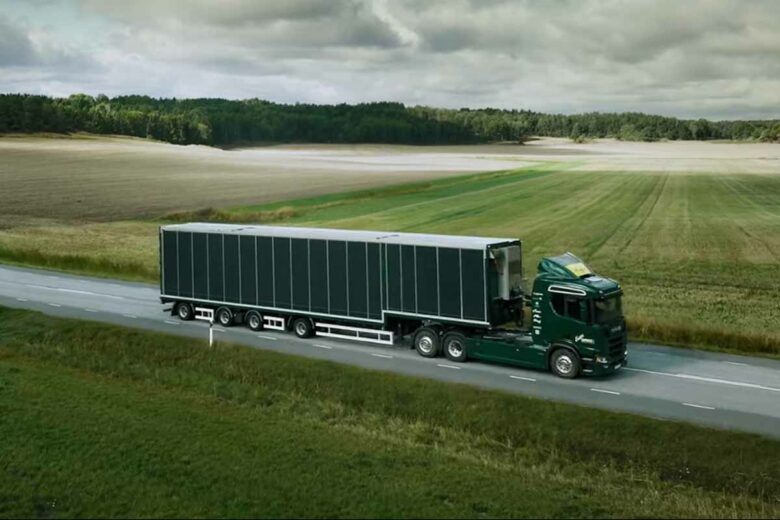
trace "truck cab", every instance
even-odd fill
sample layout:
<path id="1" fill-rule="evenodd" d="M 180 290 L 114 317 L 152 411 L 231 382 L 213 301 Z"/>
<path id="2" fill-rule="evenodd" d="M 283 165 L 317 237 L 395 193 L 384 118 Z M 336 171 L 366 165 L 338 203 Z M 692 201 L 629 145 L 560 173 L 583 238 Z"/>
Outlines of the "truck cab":
<path id="1" fill-rule="evenodd" d="M 467 343 L 467 355 L 472 358 L 551 371 L 560 377 L 573 378 L 581 374 L 598 376 L 611 373 L 625 365 L 627 337 L 621 302 L 622 290 L 616 281 L 597 275 L 581 260 L 570 252 L 559 256 L 543 258 L 538 265 L 538 274 L 534 280 L 530 298 L 526 297 L 531 306 L 531 320 L 521 330 L 497 329 L 469 337 Z M 450 357 L 447 341 L 445 337 L 444 351 Z"/>
<path id="2" fill-rule="evenodd" d="M 573 361 L 568 357 L 554 356 L 554 349 L 566 349 L 576 356 L 582 372 L 591 375 L 607 374 L 625 365 L 627 353 L 626 348 L 627 338 L 625 322 L 622 312 L 622 290 L 616 281 L 594 274 L 586 264 L 570 253 L 555 257 L 543 258 L 540 262 L 531 297 L 531 314 L 530 333 L 535 345 L 546 347 L 550 354 L 547 359 L 548 365 L 557 375 L 564 375 Z"/>

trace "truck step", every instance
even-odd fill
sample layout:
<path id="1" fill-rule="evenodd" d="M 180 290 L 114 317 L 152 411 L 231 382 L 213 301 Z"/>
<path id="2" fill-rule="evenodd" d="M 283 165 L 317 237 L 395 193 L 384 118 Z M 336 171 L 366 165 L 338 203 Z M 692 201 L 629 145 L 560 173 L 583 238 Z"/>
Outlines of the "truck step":
<path id="1" fill-rule="evenodd" d="M 391 345 L 394 343 L 394 333 L 391 331 L 354 327 L 329 323 L 317 322 L 315 325 L 315 334 L 318 336 L 330 337 L 360 341 L 380 344 Z"/>

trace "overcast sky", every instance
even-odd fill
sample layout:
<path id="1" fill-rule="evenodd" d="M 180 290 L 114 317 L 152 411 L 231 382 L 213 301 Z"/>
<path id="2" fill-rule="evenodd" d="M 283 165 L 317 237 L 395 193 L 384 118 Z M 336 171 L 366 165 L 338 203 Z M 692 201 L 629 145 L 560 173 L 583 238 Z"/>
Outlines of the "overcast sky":
<path id="1" fill-rule="evenodd" d="M 638 111 L 683 117 L 732 118 L 780 118 L 780 1 L 637 1 L 367 0 L 121 0 L 0 0 L 0 92 L 26 92 L 63 96 L 78 92 L 113 95 L 135 93 L 166 97 L 262 98 L 280 102 L 350 103 L 381 100 L 446 107 L 494 107 L 568 113 L 588 111 Z"/>

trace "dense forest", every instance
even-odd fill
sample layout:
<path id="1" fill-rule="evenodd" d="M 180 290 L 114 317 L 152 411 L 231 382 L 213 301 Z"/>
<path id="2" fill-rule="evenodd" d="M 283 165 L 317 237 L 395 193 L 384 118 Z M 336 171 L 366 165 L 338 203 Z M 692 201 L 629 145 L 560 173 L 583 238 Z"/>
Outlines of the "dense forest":
<path id="1" fill-rule="evenodd" d="M 780 120 L 728 121 L 688 120 L 638 113 L 589 113 L 573 115 L 546 114 L 523 110 L 479 109 L 442 109 L 419 106 L 407 107 L 400 103 L 382 102 L 347 105 L 280 104 L 258 99 L 238 100 L 212 99 L 157 99 L 145 96 L 94 97 L 80 93 L 64 98 L 19 94 L 2 94 L 0 98 L 0 133 L 17 132 L 86 132 L 147 137 L 178 144 L 202 144 L 222 146 L 254 142 L 288 142 L 446 144 L 525 140 L 530 136 L 570 137 L 577 140 L 600 137 L 612 137 L 624 140 L 703 140 L 718 139 L 780 141 Z"/>

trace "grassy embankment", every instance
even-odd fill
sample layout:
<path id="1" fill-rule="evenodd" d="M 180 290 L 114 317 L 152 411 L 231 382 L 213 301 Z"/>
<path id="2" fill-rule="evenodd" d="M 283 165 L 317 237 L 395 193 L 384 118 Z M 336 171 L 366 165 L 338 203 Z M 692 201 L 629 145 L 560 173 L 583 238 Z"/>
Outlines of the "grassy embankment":
<path id="1" fill-rule="evenodd" d="M 0 516 L 446 516 L 777 517 L 780 513 L 780 442 L 760 437 L 577 407 L 221 344 L 210 350 L 203 342 L 101 324 L 50 318 L 31 312 L 0 308 Z"/>
<path id="2" fill-rule="evenodd" d="M 780 289 L 776 275 L 780 254 L 780 181 L 776 175 L 591 172 L 575 172 L 558 163 L 505 172 L 466 176 L 226 210 L 213 209 L 169 215 L 170 220 L 219 220 L 241 222 L 272 222 L 299 225 L 521 237 L 525 245 L 526 275 L 532 277 L 539 257 L 571 250 L 585 259 L 598 271 L 623 283 L 633 339 L 780 357 L 780 315 L 777 311 Z M 0 232 L 0 260 L 152 281 L 157 279 L 157 222 L 124 222 L 66 226 L 17 227 Z"/>

